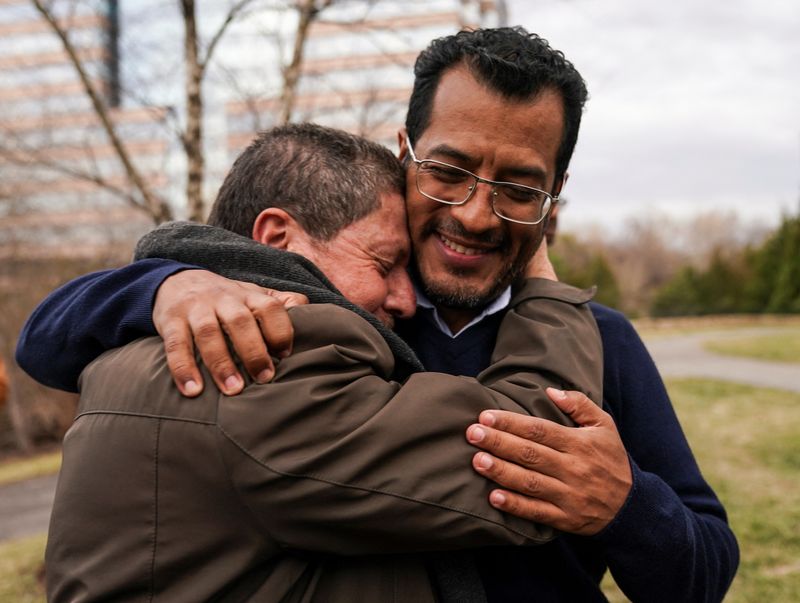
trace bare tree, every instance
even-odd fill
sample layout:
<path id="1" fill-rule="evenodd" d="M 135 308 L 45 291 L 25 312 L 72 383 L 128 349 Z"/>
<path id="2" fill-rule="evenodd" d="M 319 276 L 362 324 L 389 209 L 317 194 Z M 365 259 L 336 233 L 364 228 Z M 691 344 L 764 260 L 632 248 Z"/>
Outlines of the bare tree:
<path id="1" fill-rule="evenodd" d="M 83 86 L 85 92 L 91 102 L 93 109 L 112 145 L 119 161 L 132 188 L 142 199 L 137 198 L 136 194 L 123 192 L 121 197 L 132 206 L 145 212 L 157 223 L 171 219 L 172 212 L 167 201 L 154 193 L 150 188 L 145 179 L 135 165 L 125 144 L 118 134 L 107 105 L 87 73 L 83 61 L 69 37 L 68 31 L 53 15 L 51 3 L 46 4 L 41 0 L 31 0 L 33 5 L 46 21 L 55 35 L 59 38 Z M 121 192 L 118 188 L 110 186 L 100 175 L 83 174 L 82 176 L 117 195 Z"/>
<path id="2" fill-rule="evenodd" d="M 189 219 L 202 220 L 204 216 L 203 186 L 205 169 L 203 135 L 203 121 L 204 109 L 202 85 L 214 52 L 228 29 L 256 0 L 239 0 L 229 7 L 221 23 L 211 36 L 204 50 L 198 35 L 196 1 L 192 0 L 179 0 L 184 32 L 185 108 L 185 129 L 178 134 L 186 157 L 187 173 L 185 192 Z M 47 3 L 42 0 L 30 0 L 59 39 L 82 84 L 83 88 L 125 174 L 129 186 L 122 187 L 110 182 L 96 172 L 78 170 L 49 160 L 31 150 L 23 155 L 29 160 L 34 156 L 52 168 L 67 172 L 74 177 L 90 181 L 125 201 L 131 206 L 144 212 L 156 223 L 172 219 L 173 213 L 167 200 L 152 190 L 145 177 L 137 167 L 126 143 L 119 134 L 108 104 L 89 76 L 84 61 L 70 38 L 68 24 L 60 21 L 54 16 L 52 2 Z"/>
<path id="3" fill-rule="evenodd" d="M 319 3 L 315 0 L 299 0 L 297 4 L 298 16 L 298 22 L 294 38 L 293 50 L 290 62 L 283 70 L 283 87 L 281 95 L 281 105 L 279 123 L 284 124 L 289 123 L 291 120 L 304 52 L 310 26 L 317 17 L 321 11 L 333 4 L 333 0 L 323 0 Z"/>

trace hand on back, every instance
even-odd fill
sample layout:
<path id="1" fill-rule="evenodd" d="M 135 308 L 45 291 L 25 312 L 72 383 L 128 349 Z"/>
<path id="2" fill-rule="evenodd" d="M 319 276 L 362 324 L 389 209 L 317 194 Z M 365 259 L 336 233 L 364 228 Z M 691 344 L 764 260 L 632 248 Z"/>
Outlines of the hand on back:
<path id="1" fill-rule="evenodd" d="M 153 323 L 164 341 L 169 369 L 178 388 L 184 395 L 192 397 L 200 394 L 205 384 L 195 359 L 195 346 L 221 392 L 229 395 L 239 394 L 244 386 L 244 381 L 234 362 L 228 341 L 250 376 L 259 383 L 268 382 L 274 375 L 275 370 L 272 356 L 280 358 L 292 353 L 293 329 L 286 309 L 309 302 L 304 295 L 277 291 L 252 284 L 230 280 L 210 272 L 201 270 L 187 270 L 178 273 L 165 280 L 157 292 L 153 310 Z"/>

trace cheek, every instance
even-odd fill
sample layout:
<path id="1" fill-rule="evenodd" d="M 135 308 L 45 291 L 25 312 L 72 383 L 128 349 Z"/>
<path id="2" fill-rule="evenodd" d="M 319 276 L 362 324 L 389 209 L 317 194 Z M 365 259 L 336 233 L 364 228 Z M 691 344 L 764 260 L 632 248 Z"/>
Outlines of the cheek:
<path id="1" fill-rule="evenodd" d="M 541 225 L 532 226 L 514 225 L 508 230 L 512 243 L 511 247 L 513 256 L 519 261 L 523 260 L 527 262 L 533 255 L 541 242 L 543 233 Z"/>
<path id="2" fill-rule="evenodd" d="M 370 312 L 374 312 L 384 305 L 388 294 L 388 285 L 386 280 L 381 274 L 371 271 L 368 273 L 362 273 L 358 288 L 359 305 L 366 310 Z"/>

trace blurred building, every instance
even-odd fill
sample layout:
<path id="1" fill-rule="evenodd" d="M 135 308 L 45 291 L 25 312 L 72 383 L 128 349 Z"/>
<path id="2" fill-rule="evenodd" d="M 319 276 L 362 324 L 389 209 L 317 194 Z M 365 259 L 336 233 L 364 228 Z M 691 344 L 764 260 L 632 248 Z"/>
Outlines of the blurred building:
<path id="1" fill-rule="evenodd" d="M 75 70 L 58 39 L 28 1 L 1 0 L 0 9 L 0 201 L 0 245 L 7 254 L 10 250 L 28 255 L 50 254 L 52 244 L 65 253 L 90 253 L 112 241 L 130 239 L 149 225 L 148 218 L 108 192 L 110 188 L 126 189 L 128 181 Z M 110 115 L 135 162 L 156 187 L 166 182 L 162 168 L 168 148 L 168 136 L 159 122 L 164 109 L 121 105 L 117 48 L 118 18 L 115 2 L 91 4 L 55 2 L 59 17 L 69 30 L 88 78 L 110 110 Z"/>
<path id="2" fill-rule="evenodd" d="M 0 0 L 0 256 L 65 254 L 90 255 L 114 242 L 127 245 L 153 224 L 151 218 L 131 205 L 137 201 L 122 165 L 62 44 L 29 0 Z M 396 148 L 396 130 L 402 125 L 413 79 L 412 68 L 416 55 L 430 40 L 468 26 L 493 26 L 504 21 L 502 0 L 337 0 L 319 14 L 309 31 L 291 121 L 311 120 L 362 134 Z M 154 190 L 169 201 L 177 217 L 184 217 L 185 158 L 178 133 L 183 125 L 184 81 L 182 28 L 177 6 L 165 10 L 165 3 L 152 0 L 55 0 L 51 5 L 70 38 L 132 160 Z M 283 67 L 291 55 L 297 23 L 296 10 L 259 7 L 255 0 L 250 11 L 230 25 L 217 49 L 204 80 L 206 181 L 205 198 L 210 202 L 233 159 L 258 130 L 278 124 Z M 201 46 L 212 37 L 230 3 L 198 1 Z"/>

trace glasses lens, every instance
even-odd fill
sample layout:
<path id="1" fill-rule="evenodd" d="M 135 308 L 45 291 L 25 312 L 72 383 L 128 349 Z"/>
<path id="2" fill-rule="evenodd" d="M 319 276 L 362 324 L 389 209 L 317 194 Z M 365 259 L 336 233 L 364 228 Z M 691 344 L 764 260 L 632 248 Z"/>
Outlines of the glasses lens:
<path id="1" fill-rule="evenodd" d="M 525 223 L 536 223 L 542 220 L 549 210 L 551 203 L 550 196 L 545 192 L 523 186 L 510 184 L 503 184 L 496 187 L 497 194 L 494 201 L 495 211 L 502 217 L 512 220 Z"/>
<path id="2" fill-rule="evenodd" d="M 455 167 L 431 161 L 423 161 L 418 164 L 417 177 L 417 186 L 420 192 L 426 196 L 442 202 L 457 204 L 467 200 L 475 183 L 475 179 L 470 173 Z"/>

